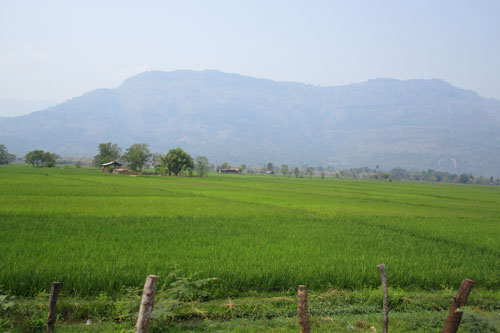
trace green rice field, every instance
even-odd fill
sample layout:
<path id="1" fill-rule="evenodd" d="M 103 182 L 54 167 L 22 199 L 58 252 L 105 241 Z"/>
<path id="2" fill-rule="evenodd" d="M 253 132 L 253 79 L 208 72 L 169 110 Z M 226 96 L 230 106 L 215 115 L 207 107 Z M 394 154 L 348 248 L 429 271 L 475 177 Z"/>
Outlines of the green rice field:
<path id="1" fill-rule="evenodd" d="M 201 277 L 217 277 L 209 292 L 215 297 L 242 295 L 251 292 L 291 291 L 301 284 L 318 291 L 334 288 L 353 289 L 377 287 L 381 284 L 376 265 L 385 262 L 391 287 L 432 290 L 457 287 L 464 277 L 475 280 L 475 288 L 500 290 L 500 187 L 376 181 L 239 175 L 211 175 L 207 178 L 110 175 L 101 174 L 98 170 L 69 168 L 39 169 L 26 166 L 0 166 L 0 286 L 9 293 L 29 296 L 48 289 L 52 281 L 61 281 L 65 293 L 83 296 L 119 292 L 124 287 L 141 287 L 147 274 L 159 274 L 159 283 L 174 269 Z"/>

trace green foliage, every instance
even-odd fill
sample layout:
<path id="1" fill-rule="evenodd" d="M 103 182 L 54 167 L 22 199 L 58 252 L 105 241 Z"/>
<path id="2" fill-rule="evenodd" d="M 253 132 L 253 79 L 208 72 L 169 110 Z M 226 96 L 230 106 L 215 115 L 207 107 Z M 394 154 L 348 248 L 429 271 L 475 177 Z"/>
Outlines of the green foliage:
<path id="1" fill-rule="evenodd" d="M 5 145 L 1 144 L 0 145 L 0 165 L 3 165 L 11 163 L 15 161 L 16 159 L 16 155 L 12 154 L 9 153 Z"/>
<path id="2" fill-rule="evenodd" d="M 426 171 L 407 171 L 401 168 L 395 168 L 390 171 L 389 176 L 385 177 L 395 180 L 404 180 L 417 181 L 434 182 L 451 183 L 474 184 L 495 185 L 499 185 L 499 180 L 492 177 L 486 178 L 481 176 L 475 177 L 471 174 L 464 174 L 459 175 L 441 171 L 430 169 Z M 367 173 L 371 172 L 369 169 Z"/>
<path id="3" fill-rule="evenodd" d="M 29 152 L 25 157 L 25 162 L 28 164 L 32 164 L 33 167 L 54 167 L 57 159 L 59 158 L 59 156 L 53 153 L 45 152 L 42 150 L 36 150 Z"/>
<path id="4" fill-rule="evenodd" d="M 36 150 L 30 152 L 25 155 L 25 163 L 30 164 L 34 167 L 36 166 L 36 167 L 40 166 L 42 160 L 43 152 L 42 150 Z"/>
<path id="5" fill-rule="evenodd" d="M 281 173 L 286 176 L 287 174 L 288 176 L 289 170 L 288 165 L 282 165 L 281 169 Z"/>
<path id="6" fill-rule="evenodd" d="M 177 270 L 177 276 L 172 278 L 160 276 L 156 294 L 154 308 L 149 326 L 150 332 L 175 331 L 219 331 L 223 332 L 246 331 L 258 332 L 265 331 L 298 331 L 297 308 L 295 290 L 276 293 L 251 293 L 243 297 L 230 297 L 208 300 L 189 296 L 182 300 L 169 291 L 179 288 L 170 285 L 185 278 Z M 132 332 L 141 299 L 141 290 L 137 288 L 121 288 L 118 295 L 112 296 L 104 292 L 94 297 L 76 298 L 61 294 L 58 301 L 58 311 L 57 328 L 65 332 L 96 331 Z M 309 290 L 309 312 L 315 332 L 371 331 L 368 327 L 373 326 L 380 331 L 381 323 L 382 292 L 380 288 L 353 290 L 330 289 L 320 293 Z M 448 313 L 448 308 L 456 290 L 422 291 L 407 291 L 390 288 L 390 330 L 401 332 L 437 332 L 442 329 Z M 476 304 L 459 310 L 464 312 L 460 327 L 463 332 L 494 332 L 498 325 L 498 294 L 475 288 L 469 297 L 469 302 Z M 19 331 L 40 331 L 46 319 L 47 293 L 42 293 L 30 298 L 10 297 L 14 304 L 8 316 L 0 314 L 0 327 L 7 331 L 13 328 Z M 197 288 L 191 279 L 181 288 Z"/>
<path id="7" fill-rule="evenodd" d="M 143 143 L 141 144 L 133 144 L 128 148 L 126 152 L 122 157 L 124 161 L 128 162 L 129 167 L 134 171 L 141 171 L 143 166 L 149 161 L 153 154 L 150 152 L 148 144 Z"/>
<path id="8" fill-rule="evenodd" d="M 169 287 L 160 293 L 160 296 L 163 296 L 172 301 L 190 302 L 195 301 L 206 301 L 209 297 L 209 293 L 203 288 L 218 279 L 214 278 L 194 279 L 197 274 L 192 274 L 185 276 L 177 270 L 173 270 L 165 279 L 170 282 Z"/>
<path id="9" fill-rule="evenodd" d="M 94 155 L 93 164 L 98 167 L 102 165 L 101 164 L 118 160 L 120 158 L 121 152 L 121 148 L 116 144 L 109 142 L 105 143 L 103 143 L 99 144 L 98 148 L 99 152 L 95 157 Z"/>
<path id="10" fill-rule="evenodd" d="M 197 156 L 195 160 L 195 165 L 194 167 L 196 172 L 199 177 L 202 177 L 206 176 L 209 170 L 209 162 L 207 157 L 203 156 Z"/>
<path id="11" fill-rule="evenodd" d="M 182 172 L 192 173 L 192 169 L 194 168 L 192 157 L 182 149 L 178 147 L 179 148 L 172 149 L 162 158 L 163 164 L 164 164 L 169 175 L 173 174 L 177 176 Z"/>
<path id="12" fill-rule="evenodd" d="M 489 332 L 496 333 L 500 327 L 500 313 L 490 314 L 474 306 L 464 306 L 456 310 L 463 313 L 461 329 L 465 331 L 466 330 L 470 332 Z"/>
<path id="13" fill-rule="evenodd" d="M 15 298 L 11 296 L 4 292 L 0 285 L 0 329 L 5 329 L 9 327 L 15 316 L 15 312 L 19 309 L 15 302 Z"/>
<path id="14" fill-rule="evenodd" d="M 11 296 L 0 288 L 0 329 L 6 329 L 15 328 L 20 331 L 38 332 L 44 329 L 47 319 L 46 305 L 42 308 L 37 304 L 31 304 L 28 306 L 21 306 L 18 299 L 12 296 Z"/>
<path id="15" fill-rule="evenodd" d="M 306 173 L 311 179 L 313 176 L 314 168 L 312 167 L 307 167 L 306 172 Z"/>
<path id="16" fill-rule="evenodd" d="M 473 179 L 472 175 L 470 175 L 463 173 L 465 174 L 461 174 L 459 178 L 460 183 L 465 184 L 471 182 Z"/>
<path id="17" fill-rule="evenodd" d="M 327 167 L 326 170 L 333 172 L 336 178 L 374 179 L 381 180 L 395 180 L 406 181 L 429 182 L 452 183 L 472 184 L 493 185 L 500 185 L 500 179 L 495 179 L 493 176 L 487 177 L 480 176 L 475 178 L 472 174 L 463 174 L 459 175 L 446 172 L 429 169 L 425 171 L 418 171 L 414 170 L 408 171 L 398 167 L 387 172 L 383 172 L 379 169 L 371 169 L 367 167 L 353 168 L 345 170 L 335 171 L 332 167 Z"/>

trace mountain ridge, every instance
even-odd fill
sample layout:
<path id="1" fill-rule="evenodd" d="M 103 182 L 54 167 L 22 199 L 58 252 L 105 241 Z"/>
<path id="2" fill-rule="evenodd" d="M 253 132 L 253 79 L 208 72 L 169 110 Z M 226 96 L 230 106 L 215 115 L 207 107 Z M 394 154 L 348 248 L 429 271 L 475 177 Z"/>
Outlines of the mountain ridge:
<path id="1" fill-rule="evenodd" d="M 271 161 L 277 164 L 304 165 L 332 165 L 336 167 L 379 166 L 386 168 L 401 167 L 412 169 L 435 169 L 453 172 L 471 172 L 477 174 L 499 176 L 500 148 L 500 101 L 483 98 L 473 91 L 458 88 L 441 79 L 425 79 L 402 80 L 381 78 L 344 86 L 315 86 L 301 83 L 281 82 L 210 70 L 204 71 L 179 70 L 170 72 L 154 71 L 145 72 L 127 79 L 115 89 L 96 89 L 52 107 L 20 117 L 0 119 L 0 142 L 6 144 L 11 152 L 19 154 L 39 148 L 65 155 L 95 155 L 99 142 L 115 141 L 124 149 L 134 142 L 149 143 L 153 151 L 164 152 L 179 145 L 194 155 L 206 155 L 214 162 L 261 164 Z"/>

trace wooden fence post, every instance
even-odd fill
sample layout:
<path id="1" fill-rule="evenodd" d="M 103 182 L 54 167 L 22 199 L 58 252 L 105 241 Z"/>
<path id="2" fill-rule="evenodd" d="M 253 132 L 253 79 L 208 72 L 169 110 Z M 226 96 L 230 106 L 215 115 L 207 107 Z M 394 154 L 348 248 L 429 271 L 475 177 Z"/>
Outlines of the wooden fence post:
<path id="1" fill-rule="evenodd" d="M 389 312 L 388 305 L 388 285 L 387 281 L 385 268 L 385 264 L 379 264 L 377 266 L 381 276 L 383 292 L 383 327 L 382 331 L 383 333 L 387 333 L 388 331 L 388 310 Z"/>
<path id="2" fill-rule="evenodd" d="M 53 282 L 51 288 L 49 303 L 49 308 L 47 324 L 47 328 L 46 332 L 49 333 L 53 333 L 55 330 L 54 326 L 56 321 L 56 306 L 59 292 L 61 283 L 59 282 Z"/>
<path id="3" fill-rule="evenodd" d="M 300 325 L 300 332 L 303 333 L 309 333 L 310 331 L 310 325 L 308 313 L 307 292 L 307 287 L 304 285 L 299 285 L 298 290 L 298 313 Z"/>
<path id="4" fill-rule="evenodd" d="M 456 310 L 465 305 L 469 294 L 472 287 L 474 283 L 474 281 L 467 279 L 463 279 L 463 280 L 459 288 L 450 308 L 449 316 L 448 317 L 444 329 L 440 332 L 445 333 L 456 333 L 459 327 L 462 316 L 462 312 Z"/>
<path id="5" fill-rule="evenodd" d="M 136 333 L 147 333 L 148 326 L 151 315 L 153 310 L 154 304 L 154 299 L 156 286 L 158 277 L 154 275 L 148 275 L 144 286 L 142 298 L 135 330 Z"/>

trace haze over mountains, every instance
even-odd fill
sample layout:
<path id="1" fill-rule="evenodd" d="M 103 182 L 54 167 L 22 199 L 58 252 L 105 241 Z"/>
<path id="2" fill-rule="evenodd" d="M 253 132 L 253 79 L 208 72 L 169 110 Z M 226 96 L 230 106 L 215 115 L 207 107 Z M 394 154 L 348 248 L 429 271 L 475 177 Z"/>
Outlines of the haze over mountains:
<path id="1" fill-rule="evenodd" d="M 23 115 L 38 111 L 57 104 L 56 102 L 48 100 L 34 100 L 12 99 L 0 99 L 0 117 L 10 117 Z"/>
<path id="2" fill-rule="evenodd" d="M 381 165 L 383 169 L 398 167 L 424 170 L 430 168 L 457 173 L 470 172 L 479 175 L 500 176 L 500 101 L 483 98 L 473 92 L 456 88 L 441 80 L 410 80 L 378 79 L 351 85 L 335 87 L 324 87 L 260 79 L 215 71 L 175 71 L 171 72 L 149 71 L 127 79 L 117 89 L 98 89 L 50 108 L 24 116 L 0 119 L 0 142 L 6 145 L 10 152 L 21 155 L 33 149 L 42 149 L 66 156 L 94 156 L 97 152 L 97 145 L 102 142 L 114 141 L 124 150 L 132 143 L 149 143 L 153 152 L 165 153 L 172 147 L 180 146 L 192 155 L 207 155 L 212 162 L 244 163 L 248 165 L 262 165 L 266 163 L 297 165 L 332 165 L 337 168 Z"/>

